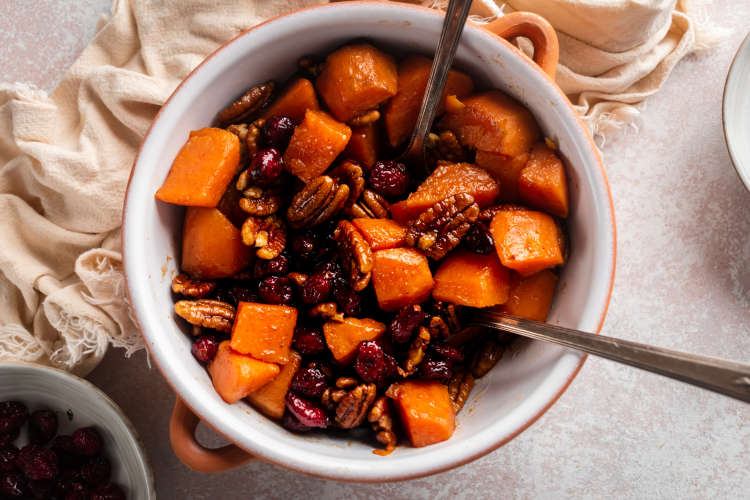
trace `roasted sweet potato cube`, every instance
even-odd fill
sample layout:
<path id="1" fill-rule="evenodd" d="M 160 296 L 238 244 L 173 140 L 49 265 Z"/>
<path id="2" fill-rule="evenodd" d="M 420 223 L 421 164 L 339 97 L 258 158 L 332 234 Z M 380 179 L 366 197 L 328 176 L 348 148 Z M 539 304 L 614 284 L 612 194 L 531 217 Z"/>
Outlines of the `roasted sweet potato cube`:
<path id="1" fill-rule="evenodd" d="M 214 279 L 230 277 L 251 264 L 253 257 L 252 249 L 243 244 L 240 231 L 220 212 L 214 208 L 188 207 L 185 214 L 182 236 L 182 255 L 181 270 L 195 278 L 206 279 Z"/>
<path id="2" fill-rule="evenodd" d="M 495 243 L 496 250 L 502 264 L 507 267 L 516 271 L 522 276 L 528 276 L 547 268 L 562 264 L 563 260 L 559 239 L 558 227 L 552 217 L 542 212 L 515 208 L 501 211 L 495 215 L 490 225 L 490 231 Z"/>
<path id="3" fill-rule="evenodd" d="M 447 440 L 452 436 L 455 428 L 455 415 L 447 387 L 436 381 L 427 381 L 409 380 L 391 385 L 386 393 L 388 397 L 392 398 L 397 408 L 404 428 L 412 446 L 418 447 L 426 446 Z"/>
<path id="4" fill-rule="evenodd" d="M 463 145 L 479 150 L 513 157 L 529 151 L 530 147 L 540 138 L 540 131 L 533 116 L 524 106 L 498 90 L 492 90 L 468 96 L 460 101 L 465 105 L 456 113 L 446 113 L 439 123 L 439 128 L 452 130 Z"/>
<path id="5" fill-rule="evenodd" d="M 351 44 L 343 47 L 328 55 L 323 70 L 316 80 L 316 87 L 321 97 L 337 120 L 346 122 L 358 115 L 377 106 L 382 102 L 396 94 L 398 84 L 396 63 L 392 57 L 369 44 Z"/>
<path id="6" fill-rule="evenodd" d="M 378 158 L 379 144 L 379 132 L 375 122 L 367 125 L 352 128 L 352 134 L 344 154 L 345 155 L 357 161 L 367 170 L 371 168 Z"/>
<path id="7" fill-rule="evenodd" d="M 288 306 L 247 302 L 239 302 L 231 336 L 231 347 L 235 351 L 252 356 L 263 361 L 283 364 L 287 362 L 297 318 L 297 309 Z"/>
<path id="8" fill-rule="evenodd" d="M 304 182 L 308 182 L 323 173 L 340 153 L 344 150 L 351 136 L 351 129 L 346 125 L 339 122 L 323 111 L 307 110 L 303 121 L 295 129 L 289 144 L 284 154 L 285 168 Z"/>
<path id="9" fill-rule="evenodd" d="M 405 241 L 406 231 L 405 227 L 390 219 L 360 218 L 352 219 L 352 222 L 360 231 L 368 242 L 373 251 L 403 246 Z"/>
<path id="10" fill-rule="evenodd" d="M 275 101 L 263 112 L 262 117 L 267 118 L 274 116 L 287 116 L 299 123 L 304 119 L 306 110 L 319 110 L 319 105 L 313 84 L 308 79 L 300 78 L 287 87 Z"/>
<path id="11" fill-rule="evenodd" d="M 362 341 L 378 339 L 384 332 L 386 328 L 384 324 L 369 318 L 360 319 L 354 318 L 347 318 L 342 321 L 328 321 L 323 326 L 324 336 L 329 349 L 337 361 L 342 364 L 349 364 L 352 360 L 357 348 Z"/>
<path id="12" fill-rule="evenodd" d="M 391 206 L 391 212 L 393 219 L 400 223 L 404 224 L 426 210 L 430 208 L 436 203 L 454 195 L 465 193 L 471 194 L 478 205 L 484 207 L 491 205 L 497 198 L 499 191 L 498 184 L 487 171 L 472 164 L 466 163 L 459 163 L 439 166 L 425 179 L 415 192 L 411 193 L 406 200 L 395 203 Z"/>
<path id="13" fill-rule="evenodd" d="M 520 172 L 519 181 L 519 195 L 522 202 L 532 207 L 563 218 L 568 216 L 568 192 L 565 168 L 559 157 L 545 143 L 538 143 L 532 148 L 528 162 Z"/>
<path id="14" fill-rule="evenodd" d="M 510 272 L 502 266 L 496 254 L 482 255 L 463 250 L 457 250 L 449 255 L 443 260 L 434 276 L 435 284 L 432 294 L 435 299 L 459 305 L 481 308 L 502 304 L 508 300 L 511 280 Z"/>
<path id="15" fill-rule="evenodd" d="M 528 161 L 529 155 L 526 153 L 513 157 L 480 151 L 477 151 L 475 161 L 478 166 L 488 171 L 499 184 L 499 192 L 498 201 L 505 203 L 515 203 L 519 201 L 519 181 L 520 173 Z"/>
<path id="16" fill-rule="evenodd" d="M 552 303 L 558 278 L 556 274 L 548 269 L 525 278 L 513 277 L 509 299 L 501 308 L 501 312 L 514 316 L 539 321 L 545 321 Z"/>
<path id="17" fill-rule="evenodd" d="M 218 203 L 232 179 L 237 172 L 240 156 L 239 138 L 226 130 L 215 128 L 206 128 L 190 132 L 190 137 L 176 155 L 166 179 L 154 196 L 161 201 L 178 205 L 204 207 L 215 207 Z"/>
<path id="18" fill-rule="evenodd" d="M 409 56 L 398 65 L 398 92 L 386 105 L 384 109 L 384 121 L 389 142 L 394 147 L 409 139 L 415 126 L 417 117 L 430 74 L 432 60 L 423 56 Z M 468 75 L 452 69 L 448 75 L 443 93 L 443 97 L 438 110 L 438 115 L 442 114 L 444 109 L 446 96 L 453 95 L 461 98 L 471 93 L 474 87 L 473 81 Z"/>
<path id="19" fill-rule="evenodd" d="M 412 248 L 393 248 L 374 252 L 374 264 L 372 274 L 372 281 L 380 308 L 386 311 L 394 311 L 408 305 L 424 302 L 430 296 L 434 283 L 427 259 L 421 252 Z"/>
<path id="20" fill-rule="evenodd" d="M 250 356 L 235 352 L 231 349 L 229 340 L 220 343 L 216 356 L 208 366 L 208 371 L 211 377 L 215 390 L 228 403 L 234 403 L 246 397 L 254 391 L 264 386 L 280 373 L 280 369 L 278 365 L 261 361 Z"/>
<path id="21" fill-rule="evenodd" d="M 252 405 L 270 418 L 281 419 L 283 415 L 285 406 L 285 396 L 288 391 L 293 377 L 299 368 L 301 363 L 301 357 L 296 351 L 290 351 L 289 356 L 289 361 L 281 367 L 280 373 L 268 383 L 259 389 L 247 396 Z"/>

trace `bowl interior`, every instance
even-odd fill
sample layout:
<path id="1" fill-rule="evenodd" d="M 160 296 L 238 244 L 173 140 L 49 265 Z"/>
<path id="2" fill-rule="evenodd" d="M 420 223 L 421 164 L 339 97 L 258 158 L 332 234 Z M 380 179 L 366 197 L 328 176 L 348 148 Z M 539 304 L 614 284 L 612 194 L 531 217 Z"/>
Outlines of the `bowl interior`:
<path id="1" fill-rule="evenodd" d="M 750 34 L 748 34 L 739 49 L 729 70 L 725 86 L 723 101 L 723 121 L 725 137 L 729 153 L 736 170 L 748 190 L 750 189 L 750 84 Z"/>
<path id="2" fill-rule="evenodd" d="M 88 382 L 55 369 L 22 363 L 1 363 L 0 368 L 0 400 L 16 400 L 24 402 L 31 412 L 40 409 L 54 410 L 58 418 L 59 434 L 70 434 L 79 427 L 94 426 L 102 433 L 105 453 L 112 463 L 112 480 L 125 488 L 129 498 L 143 500 L 155 498 L 152 475 L 145 456 L 138 444 L 134 429 L 124 418 L 114 403 L 99 390 Z M 16 443 L 27 444 L 27 437 L 22 433 Z"/>
<path id="3" fill-rule="evenodd" d="M 523 343 L 479 383 L 458 419 L 457 431 L 450 441 L 424 448 L 401 447 L 385 459 L 371 453 L 375 442 L 349 441 L 346 436 L 295 436 L 243 403 L 226 406 L 212 388 L 210 378 L 191 356 L 189 339 L 175 320 L 169 282 L 179 263 L 182 209 L 155 201 L 153 195 L 165 177 L 175 155 L 192 130 L 211 125 L 220 109 L 251 85 L 273 78 L 280 82 L 294 71 L 297 58 L 309 53 L 324 53 L 347 41 L 365 36 L 399 56 L 416 52 L 431 54 L 440 31 L 442 15 L 422 8 L 374 2 L 352 2 L 312 8 L 266 23 L 239 37 L 208 59 L 182 84 L 162 110 L 142 147 L 128 191 L 124 227 L 124 249 L 130 297 L 148 346 L 170 384 L 200 416 L 226 437 L 264 458 L 302 472 L 341 479 L 373 480 L 406 478 L 438 471 L 473 459 L 516 435 L 540 415 L 566 387 L 582 361 L 581 354 L 538 342 Z M 457 54 L 457 66 L 471 74 L 480 86 L 498 87 L 523 102 L 535 115 L 545 133 L 558 144 L 568 166 L 572 215 L 568 222 L 572 244 L 570 261 L 564 270 L 549 318 L 550 322 L 597 332 L 606 310 L 614 265 L 614 222 L 606 181 L 592 143 L 562 93 L 536 68 L 495 37 L 474 26 L 467 26 Z"/>

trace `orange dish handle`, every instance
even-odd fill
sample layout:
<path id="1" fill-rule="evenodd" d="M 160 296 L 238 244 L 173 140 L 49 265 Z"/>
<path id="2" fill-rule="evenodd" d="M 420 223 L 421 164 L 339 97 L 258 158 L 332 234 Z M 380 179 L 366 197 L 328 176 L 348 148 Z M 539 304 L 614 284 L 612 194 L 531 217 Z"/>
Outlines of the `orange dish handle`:
<path id="1" fill-rule="evenodd" d="M 546 19 L 534 13 L 518 11 L 507 14 L 483 26 L 483 28 L 501 37 L 509 40 L 521 36 L 530 39 L 534 46 L 534 62 L 554 80 L 559 57 L 559 43 L 555 30 Z"/>
<path id="2" fill-rule="evenodd" d="M 200 420 L 178 396 L 171 417 L 169 426 L 171 446 L 178 459 L 189 468 L 202 473 L 210 474 L 222 472 L 238 467 L 256 459 L 254 456 L 235 445 L 231 444 L 215 449 L 207 448 L 198 443 L 195 437 L 195 431 Z"/>

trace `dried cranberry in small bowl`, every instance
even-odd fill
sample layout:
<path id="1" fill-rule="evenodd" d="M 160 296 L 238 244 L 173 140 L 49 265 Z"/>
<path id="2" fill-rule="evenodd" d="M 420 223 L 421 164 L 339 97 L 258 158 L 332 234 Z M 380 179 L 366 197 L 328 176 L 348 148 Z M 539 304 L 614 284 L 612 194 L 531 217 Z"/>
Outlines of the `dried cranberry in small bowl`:
<path id="1" fill-rule="evenodd" d="M 85 427 L 76 430 L 72 435 L 73 439 L 74 449 L 78 455 L 91 457 L 100 453 L 103 445 L 102 437 L 95 427 Z"/>
<path id="2" fill-rule="evenodd" d="M 466 233 L 463 239 L 464 246 L 471 251 L 480 254 L 489 254 L 495 251 L 494 239 L 492 237 L 487 226 L 481 222 L 475 222 Z"/>
<path id="3" fill-rule="evenodd" d="M 12 433 L 18 430 L 25 422 L 28 416 L 28 409 L 24 404 L 18 401 L 4 401 L 0 403 L 0 434 Z"/>
<path id="4" fill-rule="evenodd" d="M 57 487 L 55 480 L 46 479 L 46 480 L 29 481 L 28 488 L 34 499 L 49 499 L 56 498 L 55 494 Z"/>
<path id="5" fill-rule="evenodd" d="M 283 415 L 281 424 L 285 428 L 294 432 L 307 432 L 311 430 L 311 428 L 301 423 L 292 413 L 287 410 Z"/>
<path id="6" fill-rule="evenodd" d="M 331 283 L 323 273 L 315 273 L 306 280 L 301 287 L 300 292 L 300 297 L 303 303 L 310 305 L 318 304 L 325 301 L 329 298 L 331 290 Z"/>
<path id="7" fill-rule="evenodd" d="M 436 380 L 442 382 L 448 381 L 452 375 L 452 371 L 450 363 L 444 360 L 425 359 L 419 364 L 418 371 L 418 377 L 427 380 Z"/>
<path id="8" fill-rule="evenodd" d="M 419 305 L 412 305 L 401 308 L 389 325 L 389 332 L 394 343 L 400 344 L 408 342 L 411 338 L 416 328 L 421 324 L 424 319 L 424 313 Z"/>
<path id="9" fill-rule="evenodd" d="M 293 119 L 287 116 L 272 116 L 266 120 L 262 128 L 262 137 L 265 145 L 271 147 L 276 148 L 281 151 L 286 149 L 294 131 L 296 125 Z"/>
<path id="10" fill-rule="evenodd" d="M 58 422 L 56 414 L 50 410 L 42 409 L 36 411 L 31 414 L 28 421 L 29 427 L 29 437 L 32 443 L 43 445 L 50 441 L 56 435 L 58 426 Z"/>
<path id="11" fill-rule="evenodd" d="M 3 498 L 21 498 L 26 496 L 27 490 L 26 480 L 20 472 L 14 471 L 0 473 L 0 496 Z"/>
<path id="12" fill-rule="evenodd" d="M 406 167 L 402 164 L 392 160 L 385 161 L 377 161 L 370 170 L 368 178 L 368 183 L 371 189 L 384 197 L 391 198 L 402 197 L 407 191 L 409 184 L 409 175 Z"/>
<path id="13" fill-rule="evenodd" d="M 281 276 L 270 276 L 263 279 L 260 283 L 258 289 L 259 300 L 264 303 L 280 305 L 288 305 L 292 303 L 294 299 L 294 289 L 292 281 L 289 278 Z"/>
<path id="14" fill-rule="evenodd" d="M 210 334 L 200 336 L 193 341 L 191 348 L 191 353 L 198 362 L 205 364 L 213 360 L 218 350 L 219 343 L 215 336 Z"/>
<path id="15" fill-rule="evenodd" d="M 29 444 L 20 450 L 17 460 L 17 465 L 26 477 L 31 480 L 52 479 L 57 476 L 59 470 L 58 463 L 58 458 L 53 450 L 41 448 L 34 444 Z"/>
<path id="16" fill-rule="evenodd" d="M 8 444 L 0 450 L 0 472 L 5 472 L 15 470 L 17 469 L 16 461 L 18 456 L 19 452 L 18 448 L 11 444 Z"/>
<path id="17" fill-rule="evenodd" d="M 272 184 L 283 172 L 283 159 L 281 154 L 277 148 L 267 148 L 259 151 L 253 156 L 249 167 L 251 180 L 256 184 L 262 187 L 266 187 Z"/>
<path id="18" fill-rule="evenodd" d="M 5 446 L 11 444 L 18 438 L 21 429 L 16 429 L 15 431 L 8 433 L 4 433 L 0 434 L 0 446 Z"/>
<path id="19" fill-rule="evenodd" d="M 297 351 L 304 355 L 311 355 L 318 354 L 324 351 L 326 347 L 325 340 L 321 329 L 318 327 L 302 324 L 298 324 L 296 327 L 293 339 L 293 348 Z"/>
<path id="20" fill-rule="evenodd" d="M 324 409 L 317 404 L 313 402 L 296 395 L 291 391 L 287 393 L 285 400 L 285 405 L 288 411 L 292 413 L 294 417 L 296 417 L 299 422 L 308 427 L 321 428 L 327 428 L 330 422 L 328 415 Z"/>
<path id="21" fill-rule="evenodd" d="M 382 386 L 391 381 L 397 374 L 397 364 L 395 359 L 384 351 L 382 347 L 377 343 L 373 341 L 364 341 L 359 344 L 353 367 L 362 380 L 367 383 L 373 383 L 377 385 Z"/>
<path id="22" fill-rule="evenodd" d="M 126 497 L 122 488 L 116 484 L 108 483 L 108 484 L 94 488 L 90 493 L 90 500 L 124 500 Z"/>
<path id="23" fill-rule="evenodd" d="M 325 374 L 318 368 L 314 366 L 307 366 L 299 369 L 292 379 L 290 388 L 301 395 L 313 398 L 317 398 L 321 396 L 327 387 L 327 380 Z"/>
<path id="24" fill-rule="evenodd" d="M 289 257 L 283 253 L 273 259 L 257 259 L 254 266 L 254 270 L 253 274 L 255 278 L 260 278 L 272 275 L 286 275 L 289 271 Z"/>
<path id="25" fill-rule="evenodd" d="M 111 472 L 111 466 L 109 461 L 105 457 L 97 456 L 88 461 L 81 467 L 80 472 L 81 479 L 89 486 L 92 487 L 103 485 L 109 480 Z"/>

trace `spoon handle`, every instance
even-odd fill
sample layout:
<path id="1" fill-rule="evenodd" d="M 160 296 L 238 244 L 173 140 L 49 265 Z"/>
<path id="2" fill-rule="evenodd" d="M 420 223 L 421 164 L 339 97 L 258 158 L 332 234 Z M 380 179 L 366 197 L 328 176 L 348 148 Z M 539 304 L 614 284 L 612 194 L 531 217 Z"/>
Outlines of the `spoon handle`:
<path id="1" fill-rule="evenodd" d="M 417 158 L 422 161 L 423 145 L 439 106 L 449 70 L 450 70 L 472 2 L 471 0 L 450 0 L 445 16 L 440 37 L 415 127 L 407 150 L 404 154 L 404 158 Z"/>
<path id="2" fill-rule="evenodd" d="M 516 318 L 487 310 L 476 311 L 471 321 L 473 325 L 486 327 L 539 340 L 544 340 L 672 378 L 750 403 L 750 366 L 726 360 L 675 351 L 653 346 L 585 332 L 525 319 Z"/>

